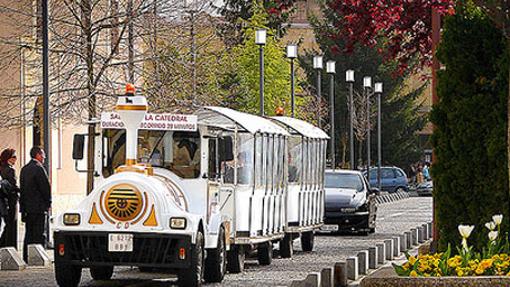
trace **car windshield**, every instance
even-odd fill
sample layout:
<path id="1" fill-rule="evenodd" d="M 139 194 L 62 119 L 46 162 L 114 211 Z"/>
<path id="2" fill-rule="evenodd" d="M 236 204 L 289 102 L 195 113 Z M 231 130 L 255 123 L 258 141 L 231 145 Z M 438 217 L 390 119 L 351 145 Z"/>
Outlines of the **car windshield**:
<path id="1" fill-rule="evenodd" d="M 356 189 L 358 192 L 363 190 L 363 184 L 361 179 L 359 175 L 355 174 L 350 174 L 330 173 L 326 173 L 325 178 L 325 188 L 343 188 Z"/>

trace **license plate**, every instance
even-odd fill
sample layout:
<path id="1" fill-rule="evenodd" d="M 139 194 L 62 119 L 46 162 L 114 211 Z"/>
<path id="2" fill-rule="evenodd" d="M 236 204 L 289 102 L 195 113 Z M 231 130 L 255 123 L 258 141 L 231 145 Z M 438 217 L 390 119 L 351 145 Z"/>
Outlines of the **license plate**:
<path id="1" fill-rule="evenodd" d="M 132 252 L 133 250 L 133 234 L 117 233 L 113 233 L 115 234 L 109 234 L 108 251 L 111 252 Z"/>
<path id="2" fill-rule="evenodd" d="M 320 228 L 321 231 L 338 231 L 338 225 L 322 225 Z"/>

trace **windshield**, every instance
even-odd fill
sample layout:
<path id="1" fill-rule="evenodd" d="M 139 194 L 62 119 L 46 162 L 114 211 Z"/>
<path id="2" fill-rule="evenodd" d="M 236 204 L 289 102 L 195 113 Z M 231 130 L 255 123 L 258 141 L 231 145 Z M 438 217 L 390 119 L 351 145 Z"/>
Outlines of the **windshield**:
<path id="1" fill-rule="evenodd" d="M 355 174 L 342 174 L 336 173 L 334 174 L 330 173 L 326 173 L 325 178 L 325 188 L 345 188 L 354 189 L 359 192 L 363 190 L 363 184 L 361 179 L 359 175 Z"/>
<path id="2" fill-rule="evenodd" d="M 166 168 L 182 178 L 197 178 L 200 173 L 200 138 L 198 132 L 181 132 L 167 131 L 139 130 L 138 137 L 138 162 L 152 165 L 154 167 L 159 167 Z M 125 130 L 115 129 L 108 129 L 103 131 L 103 151 L 104 155 L 103 168 L 103 175 L 105 178 L 113 174 L 114 170 L 125 162 Z"/>

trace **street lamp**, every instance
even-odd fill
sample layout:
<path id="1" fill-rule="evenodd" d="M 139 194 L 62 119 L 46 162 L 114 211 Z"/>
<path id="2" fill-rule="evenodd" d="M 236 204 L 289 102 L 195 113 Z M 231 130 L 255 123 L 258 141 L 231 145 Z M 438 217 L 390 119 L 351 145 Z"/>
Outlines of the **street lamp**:
<path id="1" fill-rule="evenodd" d="M 313 57 L 313 67 L 317 72 L 317 105 L 318 109 L 317 113 L 318 121 L 318 126 L 320 129 L 321 125 L 320 104 L 321 94 L 321 74 L 323 67 L 323 57 L 318 55 Z"/>
<path id="2" fill-rule="evenodd" d="M 259 75 L 259 93 L 260 111 L 260 115 L 264 117 L 264 46 L 266 43 L 266 30 L 264 29 L 258 29 L 257 31 L 256 29 L 255 42 L 258 46 L 259 44 L 259 68 L 260 66 Z"/>
<path id="3" fill-rule="evenodd" d="M 350 165 L 351 169 L 356 169 L 355 161 L 354 156 L 354 135 L 353 130 L 354 114 L 353 93 L 353 86 L 355 81 L 354 70 L 347 70 L 346 73 L 346 82 L 349 83 L 349 120 L 350 124 L 349 129 L 350 151 Z"/>
<path id="4" fill-rule="evenodd" d="M 336 71 L 335 70 L 335 61 L 328 61 L 326 64 L 326 72 L 331 75 L 330 76 L 330 126 L 331 124 L 330 133 L 330 151 L 331 165 L 333 170 L 335 170 L 335 130 L 334 119 L 335 121 L 334 112 L 334 76 Z"/>
<path id="5" fill-rule="evenodd" d="M 291 67 L 291 117 L 293 117 L 294 119 L 295 113 L 295 103 L 294 82 L 294 60 L 297 56 L 297 45 L 288 45 L 287 48 L 287 56 L 290 60 Z"/>
<path id="6" fill-rule="evenodd" d="M 381 173 L 382 157 L 381 140 L 382 142 L 381 135 L 381 98 L 383 90 L 383 83 L 381 82 L 376 82 L 374 88 L 374 92 L 376 93 L 377 97 L 377 120 L 378 124 L 377 129 L 377 136 L 378 140 L 377 147 L 378 162 L 377 171 L 377 183 L 380 191 L 382 187 L 381 182 Z"/>
<path id="7" fill-rule="evenodd" d="M 371 163 L 370 156 L 370 124 L 370 96 L 371 96 L 370 92 L 372 85 L 372 81 L 371 77 L 364 77 L 363 80 L 363 86 L 365 90 L 366 96 L 366 114 L 367 128 L 366 132 L 367 142 L 367 179 L 370 183 L 370 161 Z"/>

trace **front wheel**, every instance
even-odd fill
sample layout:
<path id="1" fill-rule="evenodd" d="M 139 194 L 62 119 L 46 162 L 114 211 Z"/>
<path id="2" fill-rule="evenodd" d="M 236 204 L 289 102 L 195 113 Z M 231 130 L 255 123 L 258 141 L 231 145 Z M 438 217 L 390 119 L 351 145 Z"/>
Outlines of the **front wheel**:
<path id="1" fill-rule="evenodd" d="M 314 244 L 314 235 L 313 231 L 309 231 L 307 232 L 303 232 L 301 235 L 301 242 L 302 250 L 306 252 L 309 252 L 313 250 Z"/>
<path id="2" fill-rule="evenodd" d="M 113 274 L 113 271 L 114 267 L 112 266 L 98 266 L 94 267 L 90 267 L 90 271 L 91 277 L 95 280 L 110 280 Z"/>
<path id="3" fill-rule="evenodd" d="M 185 287 L 196 287 L 202 285 L 203 274 L 204 268 L 203 269 L 204 257 L 204 240 L 202 232 L 198 231 L 195 244 L 191 250 L 191 265 L 189 269 L 184 269 L 179 271 L 178 276 L 178 286 Z"/>
<path id="4" fill-rule="evenodd" d="M 205 262 L 205 282 L 220 282 L 223 280 L 226 270 L 226 256 L 225 236 L 225 232 L 223 227 L 221 227 L 218 236 L 218 244 L 216 249 L 212 249 L 207 251 L 207 256 Z"/>
<path id="5" fill-rule="evenodd" d="M 272 243 L 270 242 L 266 242 L 264 243 L 260 243 L 258 246 L 257 251 L 257 255 L 258 261 L 260 265 L 270 265 L 272 261 L 272 254 L 273 252 L 272 247 Z"/>
<path id="6" fill-rule="evenodd" d="M 76 287 L 80 284 L 82 269 L 80 266 L 75 266 L 70 264 L 66 264 L 60 263 L 55 262 L 55 275 L 58 287 Z"/>
<path id="7" fill-rule="evenodd" d="M 293 254 L 293 244 L 292 235 L 288 233 L 284 235 L 284 237 L 280 242 L 280 254 L 282 258 L 291 258 Z"/>

